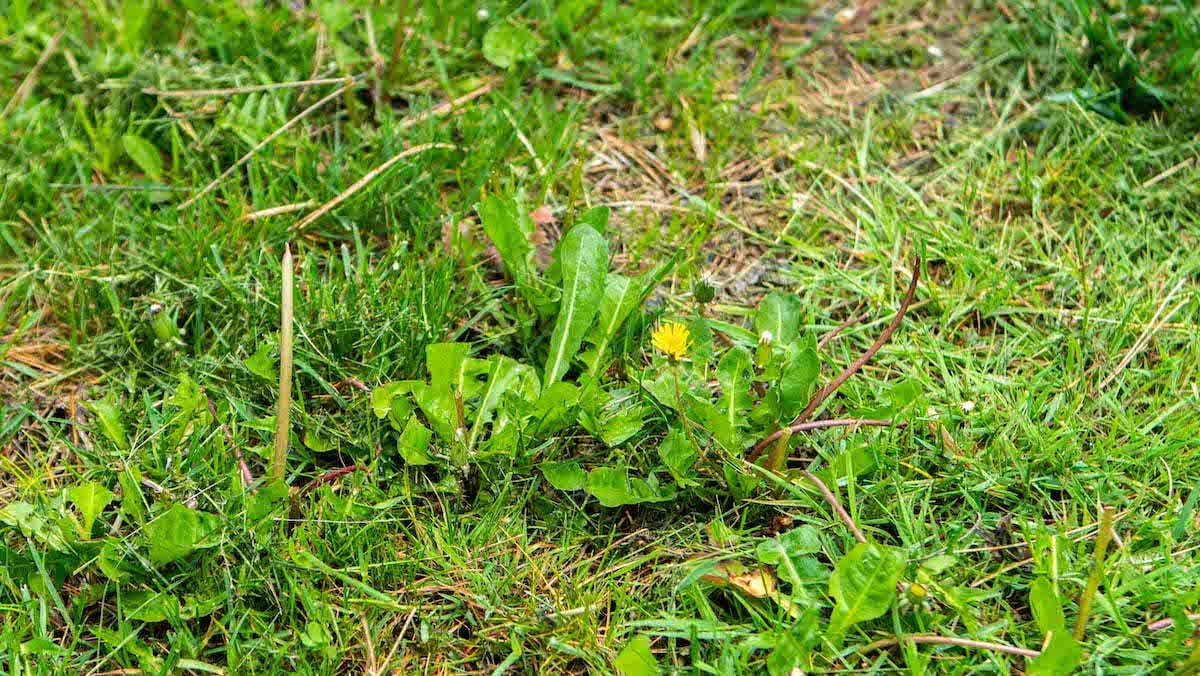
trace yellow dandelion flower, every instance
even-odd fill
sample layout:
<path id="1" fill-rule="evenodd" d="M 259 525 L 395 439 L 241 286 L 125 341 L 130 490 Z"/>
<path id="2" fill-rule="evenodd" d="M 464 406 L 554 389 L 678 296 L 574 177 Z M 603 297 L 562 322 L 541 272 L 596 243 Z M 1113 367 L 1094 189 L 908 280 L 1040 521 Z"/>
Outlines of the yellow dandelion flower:
<path id="1" fill-rule="evenodd" d="M 670 359 L 676 361 L 683 360 L 690 346 L 690 331 L 685 325 L 674 322 L 665 322 L 652 332 L 652 342 L 654 347 Z"/>

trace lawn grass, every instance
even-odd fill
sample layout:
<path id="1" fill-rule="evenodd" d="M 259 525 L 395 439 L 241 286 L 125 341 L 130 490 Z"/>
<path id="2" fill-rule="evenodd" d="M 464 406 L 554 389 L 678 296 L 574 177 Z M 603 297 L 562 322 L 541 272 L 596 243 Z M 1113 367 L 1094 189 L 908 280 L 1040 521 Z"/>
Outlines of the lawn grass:
<path id="1" fill-rule="evenodd" d="M 788 673 L 791 650 L 807 671 L 1034 672 L 1038 663 L 1000 650 L 888 639 L 932 635 L 1056 652 L 1046 633 L 1071 633 L 1092 570 L 1101 576 L 1082 642 L 1081 669 L 1109 674 L 1197 670 L 1192 613 L 1199 613 L 1200 415 L 1197 85 L 1200 12 L 1185 3 L 989 3 L 887 1 L 847 15 L 841 5 L 776 3 L 262 3 L 0 3 L 0 362 L 0 663 L 8 673 L 635 673 L 619 655 L 640 636 L 666 673 Z M 645 398 L 637 374 L 654 372 L 648 328 L 693 312 L 696 279 L 716 280 L 711 319 L 746 326 L 764 295 L 780 290 L 802 301 L 806 337 L 846 328 L 820 350 L 826 382 L 871 345 L 900 305 L 916 257 L 925 275 L 894 338 L 821 409 L 827 417 L 860 417 L 898 400 L 894 428 L 822 430 L 794 439 L 788 466 L 819 473 L 867 539 L 902 551 L 906 570 L 884 616 L 853 626 L 841 641 L 819 634 L 831 613 L 827 577 L 856 541 L 829 503 L 794 471 L 749 493 L 713 480 L 664 502 L 608 509 L 585 492 L 554 490 L 536 465 L 550 459 L 643 466 L 675 420 L 668 406 L 653 406 L 638 434 L 611 449 L 574 423 L 528 453 L 482 458 L 469 469 L 410 466 L 397 451 L 398 431 L 372 410 L 372 389 L 426 375 L 428 345 L 468 341 L 477 357 L 499 354 L 541 368 L 553 338 L 502 267 L 480 224 L 475 205 L 492 195 L 553 214 L 537 259 L 590 207 L 609 206 L 612 267 L 632 275 L 679 257 L 618 340 L 605 384 L 625 398 Z M 282 252 L 289 242 L 296 253 L 295 370 L 288 478 L 294 497 L 263 483 L 274 437 Z M 805 525 L 816 529 L 820 547 L 784 602 L 752 590 L 758 552 Z M 498 57 L 484 36 L 503 21 L 536 34 L 527 53 Z M 1093 559 L 1103 508 L 1113 509 L 1116 538 L 1099 569 Z M 750 582 L 719 583 L 729 560 L 751 566 Z M 362 185 L 355 183 L 399 153 L 429 144 Z M 299 229 L 303 217 L 352 188 L 347 198 Z M 273 138 L 272 134 L 325 96 L 329 99 Z M 246 91 L 314 78 L 324 83 Z"/>

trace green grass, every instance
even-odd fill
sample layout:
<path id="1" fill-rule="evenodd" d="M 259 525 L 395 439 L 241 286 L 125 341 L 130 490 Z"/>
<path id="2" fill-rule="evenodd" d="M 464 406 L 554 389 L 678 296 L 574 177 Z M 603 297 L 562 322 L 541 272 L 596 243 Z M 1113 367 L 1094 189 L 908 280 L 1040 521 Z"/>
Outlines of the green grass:
<path id="1" fill-rule="evenodd" d="M 1073 629 L 1103 506 L 1116 510 L 1116 532 L 1085 634 L 1081 669 L 1112 674 L 1196 670 L 1191 613 L 1200 613 L 1198 319 L 1200 169 L 1195 121 L 1200 14 L 1187 3 L 1006 2 L 1007 14 L 984 3 L 889 1 L 843 28 L 833 6 L 780 3 L 503 3 L 404 3 L 319 3 L 295 12 L 284 3 L 72 3 L 66 8 L 0 0 L 0 107 L 12 101 L 0 124 L 0 662 L 7 673 L 199 672 L 608 673 L 634 636 L 645 635 L 668 673 L 764 673 L 772 652 L 830 616 L 826 577 L 856 541 L 818 493 L 799 486 L 742 497 L 720 482 L 658 504 L 606 509 L 585 493 L 554 491 L 533 466 L 544 458 L 647 462 L 673 417 L 656 409 L 642 433 L 610 450 L 574 424 L 528 457 L 491 459 L 468 472 L 407 466 L 396 449 L 398 433 L 373 414 L 368 387 L 426 375 L 425 346 L 455 340 L 541 367 L 551 336 L 499 271 L 473 206 L 487 195 L 517 196 L 527 208 L 547 204 L 563 226 L 592 206 L 613 205 L 608 237 L 615 268 L 634 274 L 679 254 L 681 259 L 622 336 L 616 351 L 627 374 L 648 365 L 648 325 L 690 311 L 692 282 L 703 273 L 720 282 L 713 315 L 741 325 L 766 292 L 782 289 L 803 301 L 806 335 L 821 336 L 851 317 L 870 312 L 821 351 L 827 380 L 870 345 L 899 305 L 915 255 L 926 269 L 915 303 L 894 339 L 830 401 L 830 414 L 873 411 L 903 382 L 920 394 L 898 417 L 906 429 L 819 431 L 796 441 L 789 466 L 842 476 L 833 490 L 868 538 L 904 552 L 904 602 L 849 631 L 841 648 L 818 643 L 812 671 L 1006 672 L 1029 667 L 1023 656 L 937 644 L 860 649 L 886 637 L 927 634 L 1042 649 L 1046 619 L 1031 607 L 1030 586 L 1050 582 Z M 273 440 L 281 255 L 286 242 L 297 252 L 295 374 L 288 484 L 299 488 L 342 466 L 362 468 L 315 487 L 279 512 L 270 487 L 242 485 L 237 452 L 257 479 L 266 474 Z M 746 561 L 781 528 L 815 526 L 822 548 L 805 584 L 785 585 L 812 618 L 703 577 L 721 559 Z M 176 207 L 337 84 L 175 98 L 142 92 L 237 87 L 363 74 L 357 84 L 280 135 L 187 209 Z M 527 59 L 501 70 L 484 57 L 484 34 L 506 20 L 537 34 Z M 187 529 L 207 534 L 184 559 L 158 564 L 174 504 L 209 515 Z M 304 230 L 295 223 L 400 151 L 430 142 L 455 145 L 410 155 Z M 77 487 L 92 482 L 115 494 L 85 535 Z M 487 84 L 488 92 L 442 115 L 421 114 Z M 306 202 L 297 212 L 245 220 L 248 213 Z M 44 54 L 26 97 L 17 90 Z M 610 373 L 611 387 L 638 388 Z"/>

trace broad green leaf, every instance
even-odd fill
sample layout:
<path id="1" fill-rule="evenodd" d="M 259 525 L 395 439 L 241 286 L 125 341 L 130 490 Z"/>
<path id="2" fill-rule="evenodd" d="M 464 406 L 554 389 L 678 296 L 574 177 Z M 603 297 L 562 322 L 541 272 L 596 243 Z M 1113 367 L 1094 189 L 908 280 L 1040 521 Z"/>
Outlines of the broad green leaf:
<path id="1" fill-rule="evenodd" d="M 179 382 L 173 394 L 169 399 L 169 403 L 187 412 L 193 411 L 200 407 L 203 401 L 203 397 L 197 384 L 186 374 L 179 375 Z"/>
<path id="2" fill-rule="evenodd" d="M 522 293 L 526 293 L 534 284 L 534 275 L 530 267 L 531 259 L 534 249 L 533 241 L 535 227 L 528 215 L 522 213 L 515 200 L 503 198 L 497 195 L 490 195 L 476 206 L 484 231 L 495 247 L 510 277 Z"/>
<path id="3" fill-rule="evenodd" d="M 114 499 L 115 495 L 104 486 L 95 482 L 89 482 L 68 489 L 67 494 L 68 498 L 80 512 L 82 529 L 85 538 L 90 538 L 94 522 L 108 504 Z"/>
<path id="4" fill-rule="evenodd" d="M 124 134 L 122 138 L 122 144 L 126 152 L 141 169 L 145 175 L 154 180 L 161 180 L 163 172 L 163 164 L 161 155 L 154 145 L 142 137 L 132 134 Z"/>
<path id="5" fill-rule="evenodd" d="M 149 543 L 149 561 L 155 565 L 163 565 L 185 557 L 212 535 L 218 529 L 217 516 L 194 510 L 177 503 L 163 514 L 147 523 L 143 531 Z"/>
<path id="6" fill-rule="evenodd" d="M 58 656 L 63 656 L 69 654 L 69 651 L 48 639 L 42 638 L 36 638 L 21 642 L 19 651 L 22 656 L 35 656 L 39 655 Z"/>
<path id="7" fill-rule="evenodd" d="M 640 382 L 643 389 L 652 396 L 662 406 L 677 412 L 678 407 L 675 396 L 676 375 L 672 369 L 663 369 L 655 376 L 652 372 L 647 374 Z"/>
<path id="8" fill-rule="evenodd" d="M 552 385 L 543 392 L 534 405 L 533 422 L 532 426 L 534 439 L 539 439 L 547 436 L 554 435 L 575 421 L 575 408 L 578 404 L 580 397 L 580 388 L 572 383 L 560 382 Z"/>
<path id="9" fill-rule="evenodd" d="M 609 273 L 606 278 L 603 297 L 600 306 L 596 329 L 592 334 L 595 339 L 596 349 L 592 352 L 589 367 L 589 374 L 595 377 L 607 362 L 606 358 L 609 346 L 628 316 L 636 307 L 640 301 L 639 289 L 635 281 L 617 273 Z"/>
<path id="10" fill-rule="evenodd" d="M 577 225 L 566 234 L 559 246 L 559 260 L 562 271 L 562 293 L 559 311 L 551 338 L 550 349 L 544 374 L 543 389 L 559 381 L 568 369 L 571 360 L 578 351 L 584 336 L 596 316 L 603 295 L 608 263 L 608 246 L 602 236 L 588 225 Z"/>
<path id="11" fill-rule="evenodd" d="M 630 479 L 627 467 L 597 467 L 589 472 L 585 490 L 596 498 L 604 507 L 616 507 L 625 505 L 668 500 L 674 497 L 673 491 L 663 491 L 657 483 L 647 479 Z"/>
<path id="12" fill-rule="evenodd" d="M 901 409 L 913 402 L 920 396 L 921 392 L 920 384 L 915 379 L 905 379 L 891 388 L 888 393 L 888 398 L 896 409 Z"/>
<path id="13" fill-rule="evenodd" d="M 305 430 L 302 439 L 302 444 L 308 449 L 317 453 L 323 453 L 331 450 L 335 448 L 336 444 L 314 431 Z"/>
<path id="14" fill-rule="evenodd" d="M 716 440 L 718 444 L 733 453 L 739 453 L 742 439 L 730 425 L 730 421 L 722 413 L 714 403 L 707 401 L 692 401 L 687 404 L 688 408 L 687 414 L 689 419 L 695 421 Z"/>
<path id="15" fill-rule="evenodd" d="M 658 446 L 658 454 L 677 483 L 685 485 L 696 483 L 690 478 L 694 475 L 693 466 L 697 457 L 697 452 L 684 431 L 677 429 L 672 429 Z"/>
<path id="16" fill-rule="evenodd" d="M 257 525 L 268 517 L 281 511 L 288 506 L 288 487 L 282 482 L 267 482 L 246 499 L 246 520 L 252 526 Z"/>
<path id="17" fill-rule="evenodd" d="M 1040 630 L 1045 633 L 1057 632 L 1061 633 L 1065 632 L 1066 622 L 1062 602 L 1057 593 L 1052 582 L 1044 576 L 1038 576 L 1030 585 L 1030 599 L 1029 604 L 1035 621 Z"/>
<path id="18" fill-rule="evenodd" d="M 266 342 L 260 342 L 253 355 L 242 362 L 250 372 L 269 381 L 278 381 L 277 365 L 273 346 Z"/>
<path id="19" fill-rule="evenodd" d="M 785 556 L 796 559 L 808 554 L 813 554 L 821 551 L 821 544 L 819 532 L 811 526 L 805 525 L 792 529 L 772 539 L 766 540 L 759 544 L 756 550 L 756 556 L 760 562 L 772 565 L 778 565 Z"/>
<path id="20" fill-rule="evenodd" d="M 689 350 L 689 354 L 692 361 L 697 364 L 707 366 L 712 360 L 714 354 L 713 341 L 713 334 L 709 320 L 704 317 L 697 316 L 692 319 L 689 325 L 689 330 L 691 337 L 691 346 Z"/>
<path id="21" fill-rule="evenodd" d="M 608 447 L 614 448 L 626 442 L 638 433 L 644 426 L 645 409 L 639 404 L 635 404 L 622 409 L 614 415 L 605 417 L 601 422 L 598 436 Z"/>
<path id="22" fill-rule="evenodd" d="M 811 649 L 820 639 L 819 613 L 815 608 L 811 608 L 787 631 L 777 633 L 775 646 L 767 658 L 767 668 L 769 676 L 786 676 L 803 671 L 808 666 Z"/>
<path id="23" fill-rule="evenodd" d="M 374 388 L 371 393 L 371 401 L 372 409 L 376 417 L 381 419 L 387 417 L 393 409 L 395 399 L 400 395 L 409 393 L 418 381 L 407 380 L 392 382 L 382 386 Z"/>
<path id="24" fill-rule="evenodd" d="M 769 294 L 761 301 L 754 318 L 754 328 L 760 335 L 769 330 L 776 345 L 789 345 L 798 337 L 803 313 L 803 306 L 799 298 L 793 294 L 776 291 Z"/>
<path id="25" fill-rule="evenodd" d="M 610 447 L 618 446 L 634 436 L 643 427 L 646 408 L 631 397 L 624 396 L 619 392 L 609 392 L 601 389 L 593 384 L 581 394 L 578 421 L 583 428 Z"/>
<path id="26" fill-rule="evenodd" d="M 589 339 L 595 346 L 585 360 L 589 367 L 589 375 L 595 378 L 608 364 L 608 352 L 613 342 L 631 314 L 635 311 L 675 264 L 679 257 L 679 252 L 658 266 L 634 278 L 629 278 L 616 273 L 609 273 L 606 279 L 603 299 L 600 306 L 596 327 Z M 580 221 L 595 227 L 599 233 L 604 229 L 596 223 L 601 220 L 607 224 L 607 208 L 603 208 L 604 217 L 586 218 L 597 209 L 590 210 Z M 693 344 L 699 346 L 706 336 L 698 334 L 693 323 Z M 707 342 L 711 354 L 711 332 L 707 333 Z M 702 356 L 692 350 L 698 361 Z"/>
<path id="27" fill-rule="evenodd" d="M 752 474 L 744 474 L 735 469 L 733 465 L 726 463 L 723 468 L 723 473 L 727 484 L 733 497 L 740 500 L 750 497 L 762 482 L 761 478 Z"/>
<path id="28" fill-rule="evenodd" d="M 103 399 L 94 400 L 85 404 L 95 416 L 101 433 L 120 450 L 127 451 L 130 447 L 124 426 L 121 420 L 121 414 L 115 394 L 110 391 Z"/>
<path id="29" fill-rule="evenodd" d="M 174 596 L 166 593 L 142 590 L 125 591 L 121 596 L 121 607 L 125 612 L 124 617 L 141 622 L 161 622 L 179 616 L 180 608 L 179 600 Z"/>
<path id="30" fill-rule="evenodd" d="M 470 345 L 465 343 L 437 343 L 426 346 L 427 367 L 430 373 L 430 384 L 436 389 L 449 388 L 453 391 L 461 392 L 465 398 L 470 395 L 466 390 L 466 373 L 467 361 Z"/>
<path id="31" fill-rule="evenodd" d="M 522 26 L 504 20 L 491 27 L 483 37 L 482 52 L 485 59 L 497 67 L 506 69 L 518 63 L 529 60 L 536 56 L 539 40 L 535 34 Z"/>
<path id="32" fill-rule="evenodd" d="M 0 508 L 0 522 L 17 529 L 26 537 L 31 537 L 57 551 L 67 551 L 69 547 L 61 526 L 63 522 L 56 523 L 49 520 L 44 513 L 32 504 L 22 501 L 12 501 Z M 69 539 L 73 541 L 77 538 L 72 534 Z"/>
<path id="33" fill-rule="evenodd" d="M 867 445 L 857 445 L 847 449 L 827 461 L 829 466 L 815 473 L 828 486 L 833 486 L 839 484 L 845 479 L 861 476 L 874 470 L 878 464 L 876 456 Z"/>
<path id="34" fill-rule="evenodd" d="M 456 433 L 458 428 L 457 409 L 455 398 L 448 387 L 437 387 L 423 383 L 416 383 L 412 389 L 414 399 L 427 420 L 441 439 L 449 444 L 460 443 Z"/>
<path id="35" fill-rule="evenodd" d="M 820 362 L 815 350 L 809 348 L 795 352 L 781 374 L 779 383 L 781 414 L 781 419 L 790 420 L 808 404 L 820 373 Z"/>
<path id="36" fill-rule="evenodd" d="M 735 346 L 726 351 L 717 366 L 717 379 L 721 389 L 718 408 L 725 423 L 720 427 L 731 431 L 731 439 L 716 439 L 729 451 L 735 453 L 740 452 L 739 432 L 744 426 L 744 422 L 753 405 L 749 391 L 753 376 L 750 354 L 745 348 Z"/>
<path id="37" fill-rule="evenodd" d="M 121 509 L 137 524 L 142 526 L 145 522 L 145 500 L 140 488 L 141 473 L 135 466 L 129 466 L 117 476 L 121 487 Z"/>
<path id="38" fill-rule="evenodd" d="M 468 439 L 468 448 L 474 448 L 480 437 L 486 424 L 491 421 L 493 412 L 506 392 L 515 385 L 520 373 L 519 369 L 521 365 L 513 359 L 500 355 L 494 355 L 488 360 L 489 368 L 486 383 L 478 406 L 473 413 L 474 419 Z"/>
<path id="39" fill-rule="evenodd" d="M 598 206 L 590 209 L 578 217 L 577 224 L 585 224 L 590 226 L 597 231 L 600 235 L 605 235 L 610 219 L 610 209 L 606 206 Z"/>
<path id="40" fill-rule="evenodd" d="M 621 676 L 658 676 L 662 672 L 652 652 L 649 638 L 644 635 L 637 635 L 621 650 L 613 664 Z"/>
<path id="41" fill-rule="evenodd" d="M 1082 648 L 1069 632 L 1064 629 L 1050 632 L 1048 639 L 1039 656 L 1030 661 L 1026 672 L 1027 676 L 1062 676 L 1073 673 L 1079 665 L 1082 655 Z"/>
<path id="42" fill-rule="evenodd" d="M 897 596 L 896 586 L 907 562 L 902 551 L 873 543 L 859 543 L 852 548 L 836 565 L 829 584 L 830 595 L 836 600 L 829 622 L 827 633 L 838 647 L 849 626 L 877 618 L 883 615 Z"/>
<path id="43" fill-rule="evenodd" d="M 549 484 L 556 489 L 562 491 L 570 491 L 583 489 L 587 482 L 588 474 L 582 469 L 577 461 L 569 461 L 565 462 L 542 462 L 538 466 Z"/>
<path id="44" fill-rule="evenodd" d="M 436 460 L 427 452 L 432 436 L 432 432 L 418 421 L 416 415 L 411 415 L 398 441 L 398 451 L 407 464 L 418 466 L 432 464 Z"/>

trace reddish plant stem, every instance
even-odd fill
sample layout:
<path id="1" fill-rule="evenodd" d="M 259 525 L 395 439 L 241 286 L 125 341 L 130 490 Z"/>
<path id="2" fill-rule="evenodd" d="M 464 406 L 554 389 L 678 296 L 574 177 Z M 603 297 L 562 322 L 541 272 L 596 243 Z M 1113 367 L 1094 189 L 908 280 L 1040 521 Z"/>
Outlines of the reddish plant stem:
<path id="1" fill-rule="evenodd" d="M 792 422 L 789 426 L 794 426 L 803 422 L 830 396 L 848 379 L 864 366 L 890 339 L 901 323 L 914 298 L 920 276 L 920 262 L 918 258 L 914 264 L 910 283 L 897 313 L 874 344 L 827 385 L 819 390 L 805 408 Z M 756 457 L 774 440 L 769 436 L 754 447 L 751 457 Z"/>
<path id="2" fill-rule="evenodd" d="M 796 423 L 776 431 L 767 437 L 751 451 L 747 458 L 752 462 L 761 454 L 760 447 L 767 447 L 786 433 L 791 434 L 819 429 L 837 427 L 857 427 L 862 426 L 885 427 L 905 427 L 907 423 L 889 421 L 877 419 L 829 419 Z"/>
<path id="3" fill-rule="evenodd" d="M 817 350 L 824 348 L 830 342 L 846 329 L 868 319 L 870 315 L 869 311 L 847 319 L 838 326 L 820 338 L 817 344 Z"/>
<path id="4" fill-rule="evenodd" d="M 1146 629 L 1151 632 L 1161 630 L 1173 626 L 1174 622 L 1174 618 L 1166 618 L 1151 622 L 1146 625 Z M 1187 619 L 1194 621 L 1200 620 L 1200 614 L 1189 614 Z"/>
<path id="5" fill-rule="evenodd" d="M 304 487 L 300 494 L 304 496 L 321 485 L 331 482 L 342 476 L 365 469 L 366 468 L 358 465 L 353 465 L 345 467 L 339 468 L 330 471 L 314 479 Z"/>
<path id="6" fill-rule="evenodd" d="M 823 481 L 814 474 L 806 470 L 801 470 L 802 475 L 817 486 L 828 503 L 852 532 L 856 538 L 861 544 L 867 541 L 864 535 L 854 522 L 852 518 L 839 502 L 837 498 Z"/>
<path id="7" fill-rule="evenodd" d="M 242 480 L 244 486 L 248 486 L 254 483 L 254 478 L 239 448 L 234 443 L 231 433 L 226 425 L 220 423 L 216 408 L 211 398 L 206 397 L 207 407 L 214 421 L 217 422 L 224 434 L 227 445 L 232 450 L 239 465 Z"/>

